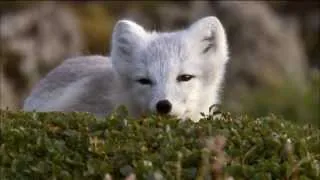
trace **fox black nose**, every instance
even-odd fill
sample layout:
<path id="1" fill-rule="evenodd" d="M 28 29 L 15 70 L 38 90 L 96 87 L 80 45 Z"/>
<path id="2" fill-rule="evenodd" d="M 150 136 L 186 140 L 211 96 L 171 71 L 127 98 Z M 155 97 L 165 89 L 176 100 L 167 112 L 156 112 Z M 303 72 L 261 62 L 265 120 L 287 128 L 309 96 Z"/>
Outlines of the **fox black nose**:
<path id="1" fill-rule="evenodd" d="M 156 105 L 156 109 L 158 113 L 163 114 L 168 114 L 171 110 L 172 106 L 170 102 L 167 100 L 163 100 L 159 101 Z"/>

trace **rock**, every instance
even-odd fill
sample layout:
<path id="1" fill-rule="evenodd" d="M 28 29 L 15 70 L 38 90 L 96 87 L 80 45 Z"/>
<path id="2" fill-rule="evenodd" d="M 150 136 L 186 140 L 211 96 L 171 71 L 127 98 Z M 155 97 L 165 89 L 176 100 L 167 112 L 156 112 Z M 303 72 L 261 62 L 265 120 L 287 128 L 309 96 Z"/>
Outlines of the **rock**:
<path id="1" fill-rule="evenodd" d="M 21 107 L 24 98 L 39 79 L 45 75 L 50 70 L 57 65 L 67 57 L 76 56 L 81 54 L 82 43 L 81 36 L 79 29 L 77 26 L 77 19 L 64 4 L 52 2 L 35 3 L 31 6 L 28 6 L 12 13 L 8 12 L 4 14 L 0 17 L 0 37 L 2 45 L 2 57 L 0 57 L 0 63 L 2 64 L 4 73 L 0 76 L 7 76 L 8 82 L 13 87 L 12 91 L 19 100 L 19 103 L 11 103 L 10 107 Z M 2 105 L 6 106 L 7 102 Z"/>
<path id="2" fill-rule="evenodd" d="M 4 75 L 2 70 L 0 73 L 0 109 L 7 109 L 7 108 L 11 110 L 16 110 L 17 108 L 17 106 L 16 106 L 19 102 L 19 100 L 15 94 L 14 93 L 14 89 L 10 83 L 10 82 Z"/>

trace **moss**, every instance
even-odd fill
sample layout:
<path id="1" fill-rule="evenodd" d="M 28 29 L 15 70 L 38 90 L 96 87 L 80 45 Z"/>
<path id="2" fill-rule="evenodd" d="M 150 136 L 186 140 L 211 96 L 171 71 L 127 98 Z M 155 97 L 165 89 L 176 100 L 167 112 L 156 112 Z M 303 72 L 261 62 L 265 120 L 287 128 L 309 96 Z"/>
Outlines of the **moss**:
<path id="1" fill-rule="evenodd" d="M 97 118 L 87 113 L 46 113 L 1 111 L 0 162 L 0 172 L 3 179 L 93 179 L 111 176 L 115 179 L 120 179 L 133 174 L 139 179 L 153 179 L 160 176 L 166 179 L 200 179 L 211 177 L 219 178 L 231 176 L 237 179 L 314 179 L 320 175 L 320 134 L 319 130 L 306 125 L 302 127 L 289 122 L 272 115 L 255 119 L 245 116 L 234 117 L 227 113 L 223 113 L 218 117 L 206 116 L 198 123 L 187 121 L 183 122 L 171 117 L 161 117 L 154 115 L 140 119 L 131 119 L 124 115 L 120 116 L 120 110 L 105 118 Z"/>

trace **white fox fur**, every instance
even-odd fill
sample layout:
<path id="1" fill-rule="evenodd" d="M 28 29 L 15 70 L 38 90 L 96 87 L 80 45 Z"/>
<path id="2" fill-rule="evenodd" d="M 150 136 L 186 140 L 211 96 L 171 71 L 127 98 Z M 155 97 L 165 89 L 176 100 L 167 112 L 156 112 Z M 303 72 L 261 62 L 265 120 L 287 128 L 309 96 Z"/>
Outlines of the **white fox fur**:
<path id="1" fill-rule="evenodd" d="M 120 105 L 126 106 L 130 116 L 137 117 L 150 113 L 159 112 L 176 116 L 182 119 L 190 118 L 195 121 L 199 120 L 201 112 L 208 113 L 211 105 L 219 103 L 219 95 L 223 80 L 226 64 L 228 60 L 228 50 L 226 34 L 222 25 L 216 17 L 209 16 L 198 20 L 186 29 L 174 32 L 148 32 L 142 27 L 134 22 L 127 20 L 119 20 L 113 29 L 110 58 L 102 56 L 85 56 L 68 59 L 52 71 L 37 84 L 25 101 L 24 110 L 29 111 L 80 111 L 89 112 L 99 116 L 107 115 Z"/>

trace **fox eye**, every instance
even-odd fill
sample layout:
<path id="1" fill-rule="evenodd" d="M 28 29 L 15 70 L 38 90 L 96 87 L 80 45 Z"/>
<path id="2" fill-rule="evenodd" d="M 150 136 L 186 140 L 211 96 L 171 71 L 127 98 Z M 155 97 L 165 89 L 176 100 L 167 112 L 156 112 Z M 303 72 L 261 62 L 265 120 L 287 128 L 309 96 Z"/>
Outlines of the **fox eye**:
<path id="1" fill-rule="evenodd" d="M 182 74 L 184 75 L 180 75 L 177 77 L 177 81 L 188 81 L 195 77 L 194 75 Z"/>
<path id="2" fill-rule="evenodd" d="M 145 78 L 140 78 L 142 79 L 138 79 L 137 82 L 141 83 L 139 84 L 147 85 L 151 85 L 152 83 L 153 82 L 149 79 Z"/>

